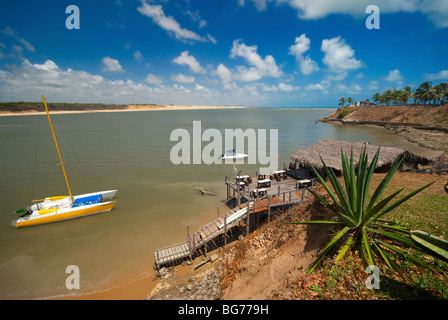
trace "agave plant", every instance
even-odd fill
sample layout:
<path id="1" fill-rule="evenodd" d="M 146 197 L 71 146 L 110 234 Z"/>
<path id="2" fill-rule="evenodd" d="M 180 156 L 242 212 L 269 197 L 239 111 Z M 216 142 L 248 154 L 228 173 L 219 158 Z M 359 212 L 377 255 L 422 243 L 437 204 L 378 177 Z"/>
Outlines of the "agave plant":
<path id="1" fill-rule="evenodd" d="M 410 253 L 410 248 L 441 258 L 448 262 L 448 242 L 436 237 L 432 237 L 419 231 L 411 231 L 391 221 L 385 220 L 383 216 L 432 184 L 428 184 L 393 202 L 392 201 L 403 189 L 393 193 L 380 201 L 381 197 L 404 158 L 398 160 L 385 176 L 374 192 L 369 201 L 368 196 L 371 179 L 379 159 L 380 147 L 377 151 L 369 166 L 366 147 L 363 147 L 360 155 L 357 169 L 355 169 L 352 146 L 350 161 L 341 149 L 341 154 L 345 187 L 340 183 L 332 169 L 328 168 L 321 156 L 324 169 L 333 187 L 334 192 L 314 168 L 313 169 L 322 184 L 333 201 L 333 205 L 311 189 L 307 189 L 337 217 L 337 221 L 329 220 L 292 222 L 289 224 L 317 224 L 332 225 L 338 228 L 336 233 L 317 258 L 309 267 L 308 272 L 312 272 L 323 259 L 338 247 L 342 247 L 336 257 L 335 261 L 341 260 L 351 248 L 357 248 L 364 265 L 376 265 L 376 259 L 383 260 L 392 270 L 397 267 L 395 257 L 412 261 L 417 264 L 428 267 L 426 263 L 416 255 Z"/>

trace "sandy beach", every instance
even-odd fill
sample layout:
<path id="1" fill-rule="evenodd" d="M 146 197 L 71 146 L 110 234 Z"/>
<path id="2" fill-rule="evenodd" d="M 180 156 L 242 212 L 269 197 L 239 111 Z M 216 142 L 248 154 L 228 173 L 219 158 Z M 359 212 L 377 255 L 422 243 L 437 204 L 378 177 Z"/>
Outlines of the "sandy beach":
<path id="1" fill-rule="evenodd" d="M 55 111 L 51 111 L 51 114 L 65 114 L 88 113 L 115 112 L 124 112 L 147 111 L 152 111 L 185 110 L 196 110 L 219 109 L 235 109 L 248 108 L 245 106 L 220 106 L 198 105 L 127 105 L 127 107 L 122 109 L 108 109 L 94 110 L 96 109 L 88 110 L 71 110 Z M 33 115 L 44 114 L 44 111 L 35 111 L 20 111 L 16 112 L 6 111 L 0 111 L 0 116 L 12 116 Z"/>

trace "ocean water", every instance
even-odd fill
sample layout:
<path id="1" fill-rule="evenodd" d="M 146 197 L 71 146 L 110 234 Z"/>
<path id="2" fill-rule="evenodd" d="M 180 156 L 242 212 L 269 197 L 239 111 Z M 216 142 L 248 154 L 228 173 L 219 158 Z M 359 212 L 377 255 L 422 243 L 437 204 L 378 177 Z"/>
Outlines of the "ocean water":
<path id="1" fill-rule="evenodd" d="M 268 141 L 270 129 L 278 129 L 278 155 L 279 169 L 289 162 L 289 153 L 327 138 L 351 141 L 369 141 L 374 145 L 395 146 L 422 153 L 428 151 L 381 128 L 348 126 L 314 122 L 319 118 L 329 115 L 333 109 L 247 108 L 243 109 L 191 110 L 185 111 L 149 111 L 53 115 L 52 119 L 73 193 L 78 194 L 118 188 L 116 207 L 110 212 L 73 220 L 20 229 L 13 228 L 9 222 L 17 218 L 12 211 L 28 206 L 33 199 L 67 194 L 57 155 L 46 116 L 40 115 L 0 117 L 0 299 L 41 299 L 74 294 L 65 285 L 67 277 L 66 266 L 76 265 L 80 272 L 80 288 L 75 294 L 88 294 L 123 285 L 135 280 L 153 276 L 153 250 L 186 240 L 186 226 L 201 216 L 217 210 L 226 196 L 224 177 L 234 175 L 240 170 L 244 174 L 255 175 L 262 164 L 172 164 L 169 153 L 177 141 L 170 141 L 171 131 L 182 127 L 192 134 L 193 121 L 201 121 L 202 131 L 210 128 L 217 129 L 224 135 L 225 129 L 266 129 Z M 203 196 L 193 189 L 193 185 L 200 185 L 214 192 L 218 196 Z M 203 148 L 210 142 L 202 142 Z"/>

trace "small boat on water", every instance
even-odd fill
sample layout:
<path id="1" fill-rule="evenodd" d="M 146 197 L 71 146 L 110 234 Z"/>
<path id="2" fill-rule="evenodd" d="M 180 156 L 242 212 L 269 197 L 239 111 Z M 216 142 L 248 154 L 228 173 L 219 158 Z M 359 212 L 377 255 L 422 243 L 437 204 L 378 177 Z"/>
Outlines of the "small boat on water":
<path id="1" fill-rule="evenodd" d="M 237 153 L 234 148 L 233 150 L 229 150 L 224 154 L 222 154 L 219 158 L 223 160 L 238 160 L 243 159 L 249 156 L 247 154 Z"/>
<path id="2" fill-rule="evenodd" d="M 17 220 L 12 221 L 12 225 L 17 228 L 67 220 L 99 213 L 110 211 L 116 203 L 112 200 L 118 190 L 110 190 L 84 194 L 73 196 L 70 187 L 67 177 L 55 134 L 46 102 L 44 96 L 42 96 L 43 101 L 59 157 L 60 163 L 66 183 L 69 195 L 63 196 L 49 197 L 39 200 L 33 200 L 34 204 L 24 209 L 17 210 L 13 213 L 22 214 Z"/>

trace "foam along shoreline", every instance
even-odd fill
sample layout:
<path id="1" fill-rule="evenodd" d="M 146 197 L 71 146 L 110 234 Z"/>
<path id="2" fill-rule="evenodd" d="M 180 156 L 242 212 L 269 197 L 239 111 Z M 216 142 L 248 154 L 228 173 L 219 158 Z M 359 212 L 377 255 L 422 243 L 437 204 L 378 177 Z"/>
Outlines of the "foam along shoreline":
<path id="1" fill-rule="evenodd" d="M 80 110 L 69 110 L 51 111 L 52 114 L 66 114 L 89 113 L 114 112 L 121 112 L 144 111 L 152 111 L 175 110 L 196 110 L 219 109 L 232 109 L 249 108 L 246 106 L 226 106 L 196 105 L 127 105 L 127 107 L 122 109 L 102 109 Z M 38 111 L 35 110 L 31 111 L 0 111 L 0 116 L 11 116 L 34 115 L 45 114 L 45 111 Z"/>

